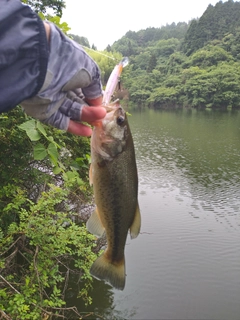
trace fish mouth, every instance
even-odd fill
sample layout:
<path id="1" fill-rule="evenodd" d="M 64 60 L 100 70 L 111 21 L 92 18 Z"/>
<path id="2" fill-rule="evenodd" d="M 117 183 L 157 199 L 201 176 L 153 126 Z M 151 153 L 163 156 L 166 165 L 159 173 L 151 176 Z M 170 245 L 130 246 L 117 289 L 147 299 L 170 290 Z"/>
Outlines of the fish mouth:
<path id="1" fill-rule="evenodd" d="M 92 120 L 91 125 L 95 127 L 102 128 L 103 126 L 103 121 L 110 118 L 115 111 L 119 109 L 123 110 L 120 104 L 119 99 L 116 99 L 115 101 L 106 106 L 103 105 L 103 106 L 106 110 L 107 113 L 104 119 L 93 121 Z"/>
<path id="2" fill-rule="evenodd" d="M 120 103 L 119 99 L 116 99 L 116 100 L 108 105 L 104 106 L 107 112 L 108 113 L 117 109 L 120 107 Z"/>

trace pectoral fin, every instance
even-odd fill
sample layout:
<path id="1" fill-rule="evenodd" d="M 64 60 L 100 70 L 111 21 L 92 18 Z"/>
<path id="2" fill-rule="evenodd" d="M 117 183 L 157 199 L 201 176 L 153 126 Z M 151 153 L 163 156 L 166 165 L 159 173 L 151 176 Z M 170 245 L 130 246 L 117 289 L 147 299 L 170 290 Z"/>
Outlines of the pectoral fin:
<path id="1" fill-rule="evenodd" d="M 130 228 L 130 234 L 132 239 L 136 238 L 138 235 L 140 231 L 141 223 L 141 218 L 140 211 L 138 203 L 137 204 L 136 210 L 133 222 Z"/>
<path id="2" fill-rule="evenodd" d="M 94 210 L 86 224 L 88 231 L 97 236 L 100 237 L 102 236 L 105 230 L 99 217 L 97 206 L 95 210 Z"/>

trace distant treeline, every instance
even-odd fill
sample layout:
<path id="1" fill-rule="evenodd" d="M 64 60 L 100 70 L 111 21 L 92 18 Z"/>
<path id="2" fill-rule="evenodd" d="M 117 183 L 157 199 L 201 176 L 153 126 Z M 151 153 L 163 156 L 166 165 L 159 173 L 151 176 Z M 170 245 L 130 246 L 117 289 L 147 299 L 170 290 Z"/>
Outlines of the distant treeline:
<path id="1" fill-rule="evenodd" d="M 224 108 L 231 107 L 240 108 L 240 2 L 230 0 L 226 2 L 219 1 L 215 6 L 209 5 L 201 17 L 188 23 L 182 22 L 177 24 L 173 23 L 160 28 L 150 28 L 136 32 L 130 31 L 112 45 L 107 47 L 107 51 L 118 52 L 130 58 L 130 66 L 123 71 L 123 83 L 128 92 L 130 101 L 138 104 L 160 108 L 177 107 L 219 107 Z"/>

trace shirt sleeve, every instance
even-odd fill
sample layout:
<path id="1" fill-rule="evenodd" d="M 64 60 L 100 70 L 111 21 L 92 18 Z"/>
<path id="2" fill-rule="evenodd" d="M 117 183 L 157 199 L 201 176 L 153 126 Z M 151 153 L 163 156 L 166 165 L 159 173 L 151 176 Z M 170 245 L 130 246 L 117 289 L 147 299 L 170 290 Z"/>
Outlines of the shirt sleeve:
<path id="1" fill-rule="evenodd" d="M 68 37 L 57 27 L 53 24 L 49 23 L 51 30 L 50 38 L 49 57 L 46 76 L 43 86 L 36 96 L 22 102 L 21 104 L 27 114 L 45 123 L 50 124 L 62 130 L 67 130 L 70 119 L 77 121 L 81 121 L 81 114 L 83 105 L 88 105 L 84 100 L 75 99 L 73 94 L 80 90 L 83 94 L 85 98 L 94 99 L 102 96 L 102 86 L 100 73 L 100 69 L 96 63 L 85 51 L 81 46 Z"/>
<path id="2" fill-rule="evenodd" d="M 45 79 L 47 68 L 49 52 L 45 29 L 43 23 L 36 13 L 35 13 L 26 5 L 17 0 L 0 0 L 0 61 L 0 112 L 5 112 L 10 110 L 22 101 L 31 97 L 37 94 L 41 88 Z"/>

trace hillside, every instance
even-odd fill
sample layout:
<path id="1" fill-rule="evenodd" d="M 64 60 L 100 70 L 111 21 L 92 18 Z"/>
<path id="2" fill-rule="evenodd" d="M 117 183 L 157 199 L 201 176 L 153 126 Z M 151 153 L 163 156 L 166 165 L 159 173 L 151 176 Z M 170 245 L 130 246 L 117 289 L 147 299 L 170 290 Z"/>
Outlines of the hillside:
<path id="1" fill-rule="evenodd" d="M 233 0 L 229 0 L 223 3 L 222 1 L 218 2 L 215 7 L 210 4 L 199 20 L 193 20 L 185 36 L 182 46 L 183 51 L 188 55 L 193 53 L 207 44 L 211 41 L 216 40 L 222 40 L 226 34 L 230 33 L 234 35 L 239 31 L 240 23 L 240 2 L 234 2 Z"/>
<path id="2" fill-rule="evenodd" d="M 129 98 L 132 103 L 160 108 L 177 107 L 219 107 L 224 108 L 231 107 L 240 108 L 240 2 L 230 0 L 225 2 L 220 1 L 215 6 L 209 5 L 201 17 L 197 20 L 193 20 L 188 24 L 183 22 L 169 25 L 159 28 L 150 28 L 136 32 L 130 31 L 123 37 L 114 43 L 107 51 L 117 51 L 130 58 L 130 65 L 123 74 L 123 83 L 129 92 Z"/>

